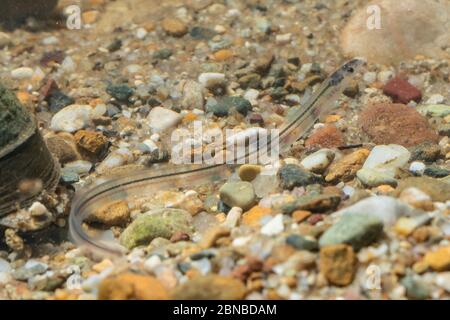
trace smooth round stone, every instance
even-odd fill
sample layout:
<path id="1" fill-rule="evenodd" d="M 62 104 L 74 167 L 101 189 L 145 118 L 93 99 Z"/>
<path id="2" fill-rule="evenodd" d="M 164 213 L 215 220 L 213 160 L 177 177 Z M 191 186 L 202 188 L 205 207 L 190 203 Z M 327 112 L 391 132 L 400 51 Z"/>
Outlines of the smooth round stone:
<path id="1" fill-rule="evenodd" d="M 54 115 L 51 121 L 50 130 L 57 131 L 74 132 L 84 128 L 88 126 L 90 122 L 94 115 L 95 115 L 91 106 L 87 105 L 71 105 L 64 108 L 58 112 Z"/>
<path id="2" fill-rule="evenodd" d="M 22 68 L 18 68 L 11 71 L 11 77 L 14 79 L 21 80 L 28 79 L 32 77 L 34 72 L 33 69 L 32 69 L 28 67 L 20 67 Z"/>
<path id="3" fill-rule="evenodd" d="M 360 181 L 365 185 L 369 187 L 376 187 L 382 185 L 389 185 L 394 187 L 397 185 L 397 181 L 389 175 L 384 174 L 372 169 L 361 169 L 357 172 L 357 176 Z"/>
<path id="4" fill-rule="evenodd" d="M 322 149 L 318 151 L 317 151 L 303 159 L 301 162 L 301 164 L 306 170 L 311 171 L 317 173 L 323 172 L 331 163 L 334 159 L 335 155 L 333 151 L 329 149 Z"/>
<path id="5" fill-rule="evenodd" d="M 261 167 L 257 165 L 248 164 L 244 164 L 239 168 L 238 173 L 241 180 L 250 182 L 254 180 L 261 171 Z"/>
<path id="6" fill-rule="evenodd" d="M 393 178 L 395 175 L 397 169 L 405 165 L 409 160 L 412 154 L 404 147 L 399 145 L 392 144 L 388 145 L 379 145 L 374 147 L 367 158 L 363 165 L 363 169 L 372 169 L 390 176 Z"/>
<path id="7" fill-rule="evenodd" d="M 251 183 L 244 181 L 234 181 L 225 183 L 219 190 L 221 199 L 224 203 L 230 207 L 237 207 L 247 210 L 251 208 L 255 202 L 256 198 L 253 186 Z"/>
<path id="8" fill-rule="evenodd" d="M 221 85 L 225 83 L 225 74 L 221 73 L 203 73 L 199 75 L 198 81 L 203 87 L 208 88 L 212 88 L 216 86 Z"/>
<path id="9" fill-rule="evenodd" d="M 181 120 L 182 118 L 180 114 L 174 111 L 160 107 L 154 107 L 150 112 L 147 118 L 149 125 L 153 132 L 159 132 L 164 131 L 170 128 L 174 128 Z"/>
<path id="10" fill-rule="evenodd" d="M 65 165 L 64 169 L 79 174 L 84 174 L 89 173 L 89 172 L 92 168 L 92 163 L 88 161 L 82 160 L 78 160 L 76 161 L 70 162 Z"/>
<path id="11" fill-rule="evenodd" d="M 424 172 L 426 168 L 426 166 L 424 163 L 416 161 L 415 161 L 410 164 L 409 171 L 416 175 L 423 175 Z"/>

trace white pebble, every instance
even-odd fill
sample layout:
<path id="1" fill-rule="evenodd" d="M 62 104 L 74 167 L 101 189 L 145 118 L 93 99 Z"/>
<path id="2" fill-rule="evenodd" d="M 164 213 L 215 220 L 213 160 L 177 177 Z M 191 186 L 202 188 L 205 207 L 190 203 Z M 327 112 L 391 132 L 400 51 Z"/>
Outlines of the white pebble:
<path id="1" fill-rule="evenodd" d="M 237 226 L 241 217 L 242 213 L 243 212 L 241 208 L 237 207 L 233 207 L 228 213 L 226 219 L 223 224 L 228 227 L 231 228 L 233 228 Z"/>
<path id="2" fill-rule="evenodd" d="M 379 145 L 374 147 L 370 153 L 363 166 L 364 169 L 372 169 L 380 173 L 382 173 L 394 178 L 396 173 L 397 169 L 405 165 L 409 160 L 411 153 L 404 147 L 400 145 L 391 144 L 389 145 Z"/>
<path id="3" fill-rule="evenodd" d="M 50 37 L 47 37 L 42 40 L 42 44 L 47 45 L 51 45 L 56 44 L 60 41 L 59 40 L 57 37 L 53 36 L 48 36 Z"/>
<path id="4" fill-rule="evenodd" d="M 301 164 L 306 170 L 314 172 L 323 172 L 330 164 L 334 157 L 335 156 L 333 151 L 329 149 L 322 149 L 309 155 L 301 161 Z"/>
<path id="5" fill-rule="evenodd" d="M 280 234 L 284 229 L 283 219 L 283 215 L 281 214 L 277 214 L 276 216 L 269 221 L 261 228 L 261 232 L 263 235 L 272 236 Z"/>
<path id="6" fill-rule="evenodd" d="M 34 72 L 32 68 L 26 67 L 20 67 L 22 68 L 18 68 L 11 71 L 11 78 L 19 80 L 28 79 L 32 77 Z"/>
<path id="7" fill-rule="evenodd" d="M 38 217 L 39 216 L 43 216 L 48 214 L 48 210 L 42 203 L 38 202 L 34 202 L 30 207 L 28 210 L 32 216 Z"/>
<path id="8" fill-rule="evenodd" d="M 158 147 L 154 141 L 150 139 L 148 139 L 142 142 L 145 144 L 148 148 L 149 146 L 150 152 L 152 152 L 158 149 Z"/>
<path id="9" fill-rule="evenodd" d="M 426 102 L 426 104 L 439 104 L 443 103 L 445 99 L 444 96 L 443 96 L 439 94 L 434 94 L 430 96 L 430 97 Z"/>
<path id="10" fill-rule="evenodd" d="M 206 88 L 211 88 L 215 86 L 220 85 L 225 83 L 225 74 L 221 73 L 202 73 L 201 75 L 200 73 L 198 80 L 201 85 Z"/>
<path id="11" fill-rule="evenodd" d="M 64 108 L 58 112 L 54 115 L 51 121 L 50 129 L 57 131 L 74 132 L 81 129 L 87 127 L 94 114 L 92 107 L 88 105 L 71 105 Z"/>
<path id="12" fill-rule="evenodd" d="M 162 261 L 161 262 L 161 258 L 157 255 L 152 255 L 151 257 L 147 259 L 144 263 L 144 267 L 146 271 L 150 272 L 154 270 L 154 268 L 160 265 Z"/>
<path id="13" fill-rule="evenodd" d="M 383 83 L 387 83 L 392 77 L 393 79 L 394 73 L 392 71 L 388 70 L 384 71 L 379 72 L 377 77 L 379 81 Z"/>
<path id="14" fill-rule="evenodd" d="M 146 29 L 141 27 L 142 28 L 138 28 L 136 32 L 136 37 L 141 40 L 145 38 L 148 33 Z"/>
<path id="15" fill-rule="evenodd" d="M 287 34 L 278 35 L 276 36 L 276 40 L 275 38 L 277 44 L 282 45 L 290 43 L 292 39 L 292 34 L 290 33 L 285 33 Z"/>
<path id="16" fill-rule="evenodd" d="M 181 120 L 181 115 L 174 111 L 160 107 L 154 107 L 150 112 L 147 118 L 149 125 L 153 132 L 160 132 L 175 127 Z"/>
<path id="17" fill-rule="evenodd" d="M 410 164 L 409 171 L 410 171 L 415 174 L 419 175 L 423 175 L 424 172 L 426 168 L 426 166 L 424 163 L 417 161 L 415 161 Z"/>
<path id="18" fill-rule="evenodd" d="M 370 84 L 376 81 L 377 75 L 375 72 L 367 72 L 363 75 L 363 79 L 366 83 Z"/>

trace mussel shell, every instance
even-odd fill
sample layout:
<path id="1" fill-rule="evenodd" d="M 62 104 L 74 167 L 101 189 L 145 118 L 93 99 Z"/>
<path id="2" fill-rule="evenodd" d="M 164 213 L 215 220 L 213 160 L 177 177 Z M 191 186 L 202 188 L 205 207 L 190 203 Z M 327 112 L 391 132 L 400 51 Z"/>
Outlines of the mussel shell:
<path id="1" fill-rule="evenodd" d="M 35 130 L 27 138 L 27 130 L 17 139 L 15 144 L 10 144 L 0 151 L 0 216 L 3 216 L 17 210 L 17 209 L 31 204 L 38 194 L 28 194 L 19 192 L 19 185 L 21 181 L 32 179 L 40 179 L 42 183 L 42 190 L 50 191 L 54 189 L 59 181 L 60 169 L 59 165 L 48 149 L 41 134 L 34 124 L 29 127 Z"/>
<path id="2" fill-rule="evenodd" d="M 0 9 L 0 20 L 15 20 L 17 21 L 25 18 L 29 16 L 42 17 L 50 15 L 57 4 L 59 0 L 1 0 Z"/>

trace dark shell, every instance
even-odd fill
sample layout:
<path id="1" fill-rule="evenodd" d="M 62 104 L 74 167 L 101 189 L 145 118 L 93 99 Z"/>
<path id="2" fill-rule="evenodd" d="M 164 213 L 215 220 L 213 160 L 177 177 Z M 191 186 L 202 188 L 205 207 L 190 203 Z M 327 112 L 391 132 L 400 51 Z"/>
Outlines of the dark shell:
<path id="1" fill-rule="evenodd" d="M 43 189 L 48 191 L 53 189 L 59 181 L 59 165 L 48 149 L 39 131 L 33 118 L 28 112 L 20 103 L 12 92 L 0 85 L 0 216 L 13 212 L 22 206 L 29 205 L 40 194 L 26 194 L 19 192 L 19 184 L 25 180 L 41 180 Z"/>
<path id="2" fill-rule="evenodd" d="M 58 3 L 58 0 L 2 0 L 0 4 L 0 20 L 7 20 L 5 21 L 15 20 L 16 21 L 24 19 L 29 16 L 42 17 L 49 16 Z"/>

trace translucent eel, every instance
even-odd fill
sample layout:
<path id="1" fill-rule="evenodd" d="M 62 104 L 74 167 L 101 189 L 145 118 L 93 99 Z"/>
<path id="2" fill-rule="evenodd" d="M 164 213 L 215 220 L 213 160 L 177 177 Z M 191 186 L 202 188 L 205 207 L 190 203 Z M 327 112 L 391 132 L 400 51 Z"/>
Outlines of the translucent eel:
<path id="1" fill-rule="evenodd" d="M 84 220 L 94 211 L 117 200 L 133 201 L 142 197 L 146 197 L 160 190 L 178 188 L 190 188 L 207 183 L 214 183 L 222 181 L 231 175 L 237 163 L 242 163 L 242 158 L 235 157 L 233 164 L 191 165 L 173 165 L 169 168 L 152 167 L 148 169 L 136 170 L 115 177 L 103 182 L 94 184 L 78 192 L 74 198 L 69 219 L 70 234 L 74 242 L 80 246 L 86 248 L 96 254 L 114 256 L 121 256 L 127 251 L 118 242 L 110 237 L 105 237 L 105 232 L 88 232 L 82 226 Z M 279 130 L 279 151 L 283 153 L 289 150 L 292 144 L 303 136 L 310 130 L 317 120 L 329 113 L 334 108 L 337 97 L 345 88 L 347 84 L 364 64 L 363 60 L 353 59 L 343 65 L 325 80 L 304 106 L 290 113 Z M 267 138 L 267 151 L 272 147 L 271 140 Z M 253 155 L 246 152 L 245 157 Z"/>

